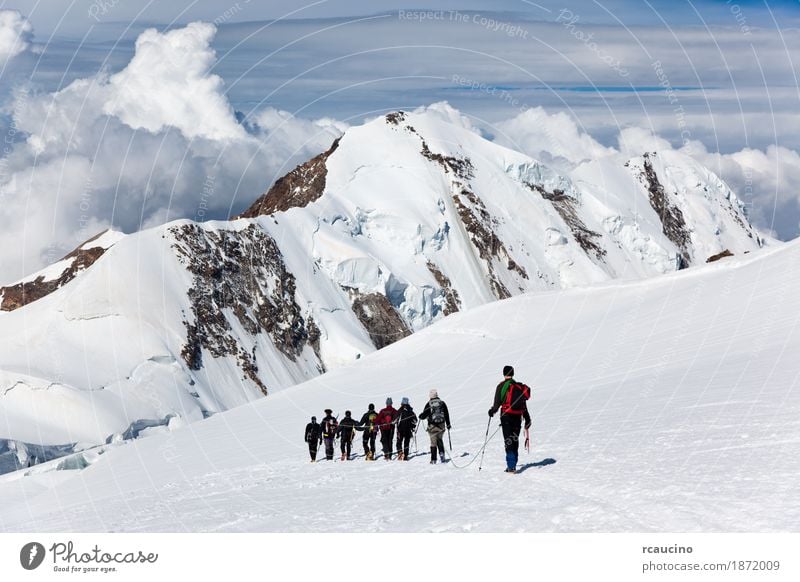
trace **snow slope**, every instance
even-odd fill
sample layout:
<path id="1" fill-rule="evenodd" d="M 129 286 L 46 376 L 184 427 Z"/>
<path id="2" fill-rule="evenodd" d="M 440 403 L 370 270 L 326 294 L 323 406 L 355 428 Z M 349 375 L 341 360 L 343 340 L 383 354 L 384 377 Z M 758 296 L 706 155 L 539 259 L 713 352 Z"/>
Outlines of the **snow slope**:
<path id="1" fill-rule="evenodd" d="M 519 294 L 657 275 L 700 263 L 726 249 L 737 255 L 759 249 L 761 240 L 748 223 L 739 200 L 713 174 L 678 154 L 646 154 L 640 158 L 587 165 L 571 179 L 524 155 L 491 142 L 433 111 L 390 114 L 349 130 L 328 150 L 282 178 L 239 219 L 201 223 L 178 221 L 130 235 L 110 232 L 82 246 L 61 263 L 0 291 L 0 435 L 0 471 L 87 447 L 134 437 L 157 426 L 173 428 L 252 401 L 350 363 L 451 314 Z"/>
<path id="2" fill-rule="evenodd" d="M 86 469 L 54 471 L 56 461 L 0 478 L 0 528 L 11 531 L 797 531 L 800 517 L 796 478 L 800 471 L 800 293 L 800 246 L 798 242 L 654 279 L 520 296 L 449 317 L 354 364 L 247 405 L 173 431 L 114 446 L 71 462 Z M 347 408 L 359 416 L 369 403 L 408 396 L 419 412 L 431 387 L 436 387 L 451 409 L 455 463 L 431 467 L 423 453 L 408 462 L 309 462 L 301 434 L 308 417 L 330 406 L 339 415 Z M 518 378 L 534 387 L 531 454 L 521 453 L 521 474 L 504 475 L 502 445 L 493 420 L 482 472 L 477 470 L 491 398 L 503 364 L 514 363 Z"/>

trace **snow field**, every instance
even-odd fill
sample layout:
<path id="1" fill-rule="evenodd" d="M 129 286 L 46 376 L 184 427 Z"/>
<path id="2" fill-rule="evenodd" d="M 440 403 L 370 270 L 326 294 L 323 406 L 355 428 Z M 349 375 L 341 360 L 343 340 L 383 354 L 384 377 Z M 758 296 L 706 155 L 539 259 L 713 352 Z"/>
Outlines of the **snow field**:
<path id="1" fill-rule="evenodd" d="M 648 531 L 796 531 L 800 513 L 795 481 L 800 468 L 800 368 L 796 359 L 800 342 L 798 296 L 800 244 L 789 245 L 646 281 L 521 296 L 454 315 L 356 363 L 266 398 L 178 429 L 111 448 L 85 469 L 0 479 L 0 495 L 13 501 L 0 513 L 0 528 L 6 531 Z M 380 409 L 386 397 L 408 396 L 418 414 L 433 386 L 451 409 L 455 463 L 431 466 L 422 454 L 407 462 L 310 462 L 302 434 L 309 417 L 330 406 L 339 415 L 349 408 L 358 419 L 371 401 Z M 500 434 L 488 444 L 482 472 L 473 461 L 483 442 L 494 387 L 506 363 L 515 365 L 518 379 L 533 387 L 531 453 L 520 452 L 521 474 L 506 476 Z M 428 447 L 422 431 L 417 437 L 420 452 Z M 362 452 L 358 438 L 353 451 Z"/>

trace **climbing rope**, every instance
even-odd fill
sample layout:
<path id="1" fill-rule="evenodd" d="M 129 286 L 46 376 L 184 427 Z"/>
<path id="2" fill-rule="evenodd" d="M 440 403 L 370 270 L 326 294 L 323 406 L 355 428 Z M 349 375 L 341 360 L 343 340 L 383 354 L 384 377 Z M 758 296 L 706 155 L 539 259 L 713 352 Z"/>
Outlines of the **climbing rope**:
<path id="1" fill-rule="evenodd" d="M 480 453 L 482 463 L 482 458 L 486 448 L 496 434 L 501 430 L 501 426 L 498 426 L 494 432 L 488 437 L 488 432 L 491 422 L 491 418 L 487 427 L 487 437 L 484 443 L 481 447 L 469 462 L 463 465 L 459 465 L 453 461 L 454 456 L 453 454 L 452 447 L 450 447 L 450 460 L 448 464 L 450 464 L 456 469 L 464 469 L 468 467 L 475 462 L 478 458 L 478 453 Z"/>

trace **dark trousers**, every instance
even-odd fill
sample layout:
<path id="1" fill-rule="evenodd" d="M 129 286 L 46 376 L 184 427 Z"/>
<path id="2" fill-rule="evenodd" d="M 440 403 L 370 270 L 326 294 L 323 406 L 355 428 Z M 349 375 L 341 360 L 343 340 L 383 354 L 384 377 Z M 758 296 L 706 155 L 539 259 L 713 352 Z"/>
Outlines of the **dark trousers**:
<path id="1" fill-rule="evenodd" d="M 324 438 L 326 459 L 331 460 L 333 459 L 334 451 L 334 444 L 335 436 L 328 436 Z"/>
<path id="2" fill-rule="evenodd" d="M 393 450 L 392 448 L 393 444 L 394 429 L 393 427 L 388 429 L 381 429 L 381 439 L 382 449 L 386 457 L 391 458 Z"/>
<path id="3" fill-rule="evenodd" d="M 316 460 L 316 455 L 318 447 L 318 443 L 319 442 L 315 441 L 314 442 L 310 442 L 308 443 L 310 456 L 311 460 L 314 461 Z"/>
<path id="4" fill-rule="evenodd" d="M 346 458 L 350 457 L 351 453 L 352 433 L 348 434 L 342 433 L 340 437 L 341 441 L 340 446 L 342 454 L 346 454 Z"/>
<path id="5" fill-rule="evenodd" d="M 501 425 L 505 446 L 507 467 L 510 469 L 515 469 L 518 461 L 519 437 L 522 425 L 522 415 L 504 414 L 501 417 Z"/>
<path id="6" fill-rule="evenodd" d="M 375 451 L 376 435 L 376 432 L 365 431 L 362 439 L 365 455 L 371 452 L 374 456 Z"/>
<path id="7" fill-rule="evenodd" d="M 409 455 L 410 443 L 412 436 L 411 434 L 405 435 L 398 434 L 397 442 L 396 447 L 398 453 L 403 452 L 405 458 L 407 459 Z"/>

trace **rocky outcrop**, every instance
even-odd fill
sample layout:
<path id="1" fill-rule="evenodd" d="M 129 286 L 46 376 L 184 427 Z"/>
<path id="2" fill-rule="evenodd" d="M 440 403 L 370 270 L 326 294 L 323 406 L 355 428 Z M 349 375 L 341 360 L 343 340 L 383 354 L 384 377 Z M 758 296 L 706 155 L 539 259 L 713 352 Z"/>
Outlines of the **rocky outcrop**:
<path id="1" fill-rule="evenodd" d="M 0 287 L 0 311 L 12 311 L 48 295 L 74 279 L 80 272 L 88 268 L 93 264 L 104 254 L 107 249 L 100 246 L 92 246 L 83 249 L 102 235 L 107 231 L 103 231 L 90 239 L 64 257 L 61 261 L 71 261 L 58 276 L 47 280 L 41 275 L 32 280 L 19 283 L 5 287 Z"/>
<path id="2" fill-rule="evenodd" d="M 421 153 L 425 158 L 442 166 L 446 173 L 452 172 L 456 177 L 466 181 L 470 180 L 473 176 L 474 168 L 469 158 L 458 158 L 451 156 L 445 156 L 441 154 L 433 153 L 429 148 L 426 142 L 422 139 L 422 148 Z"/>
<path id="3" fill-rule="evenodd" d="M 648 190 L 650 204 L 660 218 L 663 234 L 679 249 L 679 261 L 678 268 L 682 269 L 691 265 L 691 238 L 681 209 L 675 205 L 670 203 L 670 199 L 663 186 L 660 182 L 651 162 L 651 153 L 644 153 L 643 158 L 643 169 L 640 178 Z"/>
<path id="4" fill-rule="evenodd" d="M 409 336 L 411 332 L 398 312 L 392 305 L 387 297 L 379 293 L 361 294 L 351 290 L 353 297 L 352 310 L 360 322 L 367 331 L 373 344 L 378 350 L 400 339 Z"/>
<path id="5" fill-rule="evenodd" d="M 527 187 L 540 194 L 544 199 L 549 201 L 570 229 L 575 239 L 586 254 L 593 256 L 597 261 L 602 261 L 608 252 L 595 241 L 601 238 L 600 234 L 589 229 L 581 219 L 577 209 L 578 202 L 559 188 L 549 192 L 539 185 L 526 182 Z"/>
<path id="6" fill-rule="evenodd" d="M 188 295 L 193 316 L 185 320 L 187 336 L 181 354 L 189 369 L 197 370 L 202 367 L 204 351 L 215 357 L 233 356 L 242 372 L 266 394 L 268 389 L 260 376 L 254 348 L 247 350 L 234 330 L 234 325 L 244 330 L 252 337 L 266 333 L 274 346 L 293 362 L 308 344 L 319 355 L 319 329 L 311 318 L 305 319 L 295 297 L 296 287 L 295 278 L 287 269 L 277 244 L 265 231 L 253 224 L 242 230 L 206 230 L 196 224 L 185 224 L 168 229 L 175 240 L 173 246 L 180 261 L 194 277 Z"/>
<path id="7" fill-rule="evenodd" d="M 709 257 L 706 261 L 706 263 L 710 263 L 715 262 L 723 258 L 734 256 L 734 254 L 729 249 L 725 249 L 719 253 L 713 255 Z"/>
<path id="8" fill-rule="evenodd" d="M 434 277 L 441 290 L 444 301 L 442 308 L 442 313 L 446 316 L 459 311 L 461 307 L 461 301 L 457 290 L 452 285 L 450 280 L 437 266 L 428 261 L 427 267 Z"/>
<path id="9" fill-rule="evenodd" d="M 406 116 L 405 112 L 401 111 L 398 111 L 389 113 L 385 116 L 387 123 L 394 125 L 398 125 L 404 121 L 405 121 Z"/>
<path id="10" fill-rule="evenodd" d="M 462 223 L 469 234 L 471 241 L 477 250 L 480 258 L 484 260 L 488 270 L 490 285 L 494 294 L 497 299 L 505 299 L 511 297 L 511 293 L 496 275 L 492 261 L 504 248 L 502 243 L 492 227 L 491 218 L 480 199 L 467 189 L 462 189 L 461 193 L 453 195 L 453 201 Z"/>
<path id="11" fill-rule="evenodd" d="M 260 197 L 244 212 L 238 217 L 243 218 L 251 218 L 263 215 L 267 215 L 297 207 L 302 208 L 320 198 L 325 190 L 327 174 L 326 162 L 328 158 L 338 147 L 340 139 L 336 139 L 328 150 L 306 162 L 299 165 L 293 170 L 279 179 L 275 183 L 265 194 Z"/>

